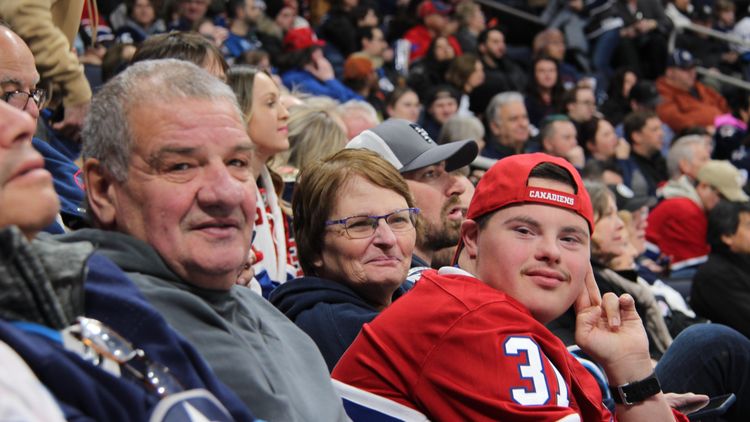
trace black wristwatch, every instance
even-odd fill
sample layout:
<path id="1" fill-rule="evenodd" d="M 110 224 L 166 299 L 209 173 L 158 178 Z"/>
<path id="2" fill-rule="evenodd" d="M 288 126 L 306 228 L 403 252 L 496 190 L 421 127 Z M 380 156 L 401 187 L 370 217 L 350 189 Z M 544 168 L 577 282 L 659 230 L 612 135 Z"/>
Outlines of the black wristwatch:
<path id="1" fill-rule="evenodd" d="M 652 396 L 661 392 L 661 387 L 655 372 L 654 372 L 649 376 L 642 380 L 617 386 L 610 386 L 609 388 L 615 403 L 620 404 L 631 405 L 639 403 Z"/>

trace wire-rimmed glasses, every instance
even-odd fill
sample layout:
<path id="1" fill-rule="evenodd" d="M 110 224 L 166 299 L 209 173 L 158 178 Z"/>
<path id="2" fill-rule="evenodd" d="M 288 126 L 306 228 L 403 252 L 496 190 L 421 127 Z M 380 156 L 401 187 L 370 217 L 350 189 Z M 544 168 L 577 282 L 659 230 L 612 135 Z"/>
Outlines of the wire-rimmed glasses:
<path id="1" fill-rule="evenodd" d="M 40 110 L 46 105 L 47 97 L 47 90 L 40 88 L 36 88 L 29 91 L 16 90 L 5 92 L 0 96 L 5 102 L 18 109 L 22 110 L 26 110 L 30 99 L 34 101 L 34 102 Z"/>
<path id="2" fill-rule="evenodd" d="M 329 220 L 325 222 L 325 226 L 338 225 L 343 225 L 347 236 L 352 239 L 358 239 L 367 238 L 374 235 L 380 220 L 383 219 L 393 232 L 406 232 L 414 229 L 416 224 L 416 215 L 420 212 L 419 208 L 406 208 L 399 209 L 387 214 L 374 216 L 369 215 L 353 216 L 335 220 Z"/>

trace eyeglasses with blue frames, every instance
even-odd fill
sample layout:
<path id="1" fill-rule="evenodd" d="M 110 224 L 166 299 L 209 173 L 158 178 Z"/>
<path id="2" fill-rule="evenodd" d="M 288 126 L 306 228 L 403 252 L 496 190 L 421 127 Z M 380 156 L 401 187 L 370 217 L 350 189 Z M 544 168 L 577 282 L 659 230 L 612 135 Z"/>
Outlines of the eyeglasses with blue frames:
<path id="1" fill-rule="evenodd" d="M 68 329 L 71 334 L 96 353 L 118 363 L 123 370 L 131 377 L 145 385 L 147 389 L 162 397 L 185 390 L 180 383 L 169 371 L 167 367 L 157 362 L 152 361 L 146 356 L 144 351 L 133 347 L 131 343 L 106 325 L 95 319 L 82 317 L 77 317 L 77 324 Z"/>
<path id="2" fill-rule="evenodd" d="M 416 215 L 420 212 L 419 208 L 406 208 L 404 209 L 399 209 L 385 215 L 373 216 L 368 215 L 360 216 L 353 216 L 337 220 L 329 220 L 325 222 L 325 226 L 338 225 L 343 225 L 347 236 L 352 239 L 360 239 L 370 237 L 374 235 L 381 219 L 383 219 L 393 232 L 406 232 L 414 229 L 416 222 Z"/>
<path id="3" fill-rule="evenodd" d="M 47 93 L 45 89 L 37 88 L 32 90 L 29 92 L 20 90 L 16 90 L 3 93 L 0 97 L 6 102 L 17 109 L 26 110 L 30 98 L 34 102 L 40 110 L 46 105 Z"/>

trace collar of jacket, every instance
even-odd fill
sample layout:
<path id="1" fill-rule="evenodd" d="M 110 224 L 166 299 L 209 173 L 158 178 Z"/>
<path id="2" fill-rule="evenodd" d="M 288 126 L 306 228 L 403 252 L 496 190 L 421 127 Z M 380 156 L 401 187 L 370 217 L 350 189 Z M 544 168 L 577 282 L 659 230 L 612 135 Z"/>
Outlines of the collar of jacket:
<path id="1" fill-rule="evenodd" d="M 15 225 L 0 230 L 0 318 L 33 322 L 56 329 L 61 329 L 71 324 L 76 316 L 83 314 L 84 306 L 84 295 L 83 284 L 85 276 L 86 261 L 93 251 L 93 245 L 86 243 L 62 244 L 47 238 L 40 238 L 30 243 Z"/>

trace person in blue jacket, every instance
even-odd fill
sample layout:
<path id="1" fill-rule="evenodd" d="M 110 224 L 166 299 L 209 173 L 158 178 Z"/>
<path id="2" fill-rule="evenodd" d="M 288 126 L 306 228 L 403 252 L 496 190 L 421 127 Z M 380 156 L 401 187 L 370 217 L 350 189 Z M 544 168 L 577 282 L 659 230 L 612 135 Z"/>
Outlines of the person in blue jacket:
<path id="1" fill-rule="evenodd" d="M 331 370 L 359 332 L 363 324 L 370 321 L 402 294 L 401 285 L 407 276 L 416 239 L 416 216 L 418 212 L 406 182 L 392 165 L 374 152 L 358 149 L 345 149 L 304 169 L 299 178 L 292 204 L 294 212 L 294 226 L 300 262 L 307 277 L 298 278 L 281 285 L 271 295 L 271 302 L 314 340 Z"/>
<path id="2" fill-rule="evenodd" d="M 292 29 L 285 35 L 283 43 L 285 53 L 279 60 L 278 65 L 281 71 L 281 78 L 285 86 L 291 90 L 297 90 L 314 95 L 324 95 L 335 99 L 342 103 L 352 99 L 363 100 L 363 97 L 348 88 L 340 81 L 336 79 L 332 65 L 324 55 L 321 48 L 326 43 L 318 39 L 314 32 L 309 27 Z"/>
<path id="3" fill-rule="evenodd" d="M 33 132 L 28 134 L 29 140 L 33 143 L 33 147 L 44 157 L 45 168 L 51 173 L 60 204 L 58 218 L 54 219 L 44 230 L 51 233 L 63 233 L 67 227 L 78 227 L 82 224 L 85 214 L 82 207 L 84 192 L 81 185 L 77 183 L 76 176 L 79 170 L 74 161 L 80 153 L 80 144 L 69 140 L 53 129 L 50 123 L 52 115 L 51 110 L 43 110 L 49 96 L 47 90 L 37 87 L 40 77 L 36 69 L 34 56 L 25 42 L 14 32 L 0 23 L 0 75 L 0 79 L 3 83 L 0 99 L 23 111 L 32 118 L 35 125 L 41 117 L 45 130 L 40 131 L 45 139 L 35 138 Z"/>

